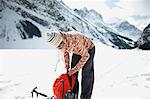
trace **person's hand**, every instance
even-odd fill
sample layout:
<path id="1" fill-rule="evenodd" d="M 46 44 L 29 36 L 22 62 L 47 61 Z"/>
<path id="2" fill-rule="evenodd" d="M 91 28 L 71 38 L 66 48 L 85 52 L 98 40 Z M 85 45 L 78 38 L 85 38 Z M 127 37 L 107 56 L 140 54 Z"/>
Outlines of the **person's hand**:
<path id="1" fill-rule="evenodd" d="M 74 74 L 75 73 L 77 72 L 73 69 L 70 69 L 68 72 L 69 77 L 70 76 Z"/>

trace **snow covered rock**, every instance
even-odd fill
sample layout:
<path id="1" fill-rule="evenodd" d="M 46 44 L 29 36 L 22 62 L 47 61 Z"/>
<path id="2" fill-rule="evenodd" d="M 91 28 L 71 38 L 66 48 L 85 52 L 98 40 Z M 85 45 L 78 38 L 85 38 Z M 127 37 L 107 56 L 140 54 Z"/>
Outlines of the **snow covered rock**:
<path id="1" fill-rule="evenodd" d="M 150 50 L 150 23 L 143 31 L 143 32 L 140 38 L 137 42 L 137 46 L 141 49 L 146 50 Z"/>
<path id="2" fill-rule="evenodd" d="M 41 37 L 41 33 L 37 27 L 35 26 L 30 22 L 26 20 L 21 20 L 21 22 L 20 20 L 18 24 L 16 24 L 16 26 L 20 33 L 21 38 L 24 39 L 33 38 L 33 36 Z"/>

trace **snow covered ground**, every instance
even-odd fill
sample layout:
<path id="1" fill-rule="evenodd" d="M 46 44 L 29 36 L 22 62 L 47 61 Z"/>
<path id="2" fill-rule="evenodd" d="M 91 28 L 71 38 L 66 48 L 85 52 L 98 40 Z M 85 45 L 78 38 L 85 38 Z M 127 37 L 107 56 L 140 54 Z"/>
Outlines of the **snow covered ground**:
<path id="1" fill-rule="evenodd" d="M 100 43 L 96 43 L 95 66 L 95 81 L 92 99 L 150 99 L 150 51 L 132 50 L 117 50 L 106 46 Z M 10 50 L 0 50 L 0 99 L 31 99 L 31 92 L 34 87 L 38 87 L 38 91 L 42 92 L 51 96 L 53 94 L 52 90 L 52 86 L 55 79 L 60 74 L 65 72 L 63 58 L 62 60 L 62 55 L 59 50 L 49 49 L 37 49 L 33 50 L 29 49 L 24 50 L 19 49 L 15 50 L 16 49 Z M 57 68 L 55 72 L 55 70 L 57 63 Z M 37 99 L 35 95 L 34 99 Z M 39 99 L 43 99 L 41 96 Z M 58 63 L 58 58 L 60 60 Z"/>

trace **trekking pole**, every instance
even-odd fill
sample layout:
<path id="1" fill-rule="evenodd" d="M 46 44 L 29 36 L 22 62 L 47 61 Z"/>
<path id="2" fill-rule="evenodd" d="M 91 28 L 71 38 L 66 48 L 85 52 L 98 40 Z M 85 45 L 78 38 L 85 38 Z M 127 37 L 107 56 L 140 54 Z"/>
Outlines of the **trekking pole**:
<path id="1" fill-rule="evenodd" d="M 32 99 L 33 97 L 33 93 L 36 93 L 38 99 L 39 94 L 40 95 L 44 97 L 49 97 L 48 96 L 44 94 L 37 91 L 36 92 L 37 87 L 36 87 L 32 90 L 31 95 L 32 93 Z M 47 99 L 48 99 L 49 98 L 47 98 Z"/>
<path id="2" fill-rule="evenodd" d="M 36 91 L 34 90 L 38 88 L 36 87 L 32 90 L 31 95 L 32 93 L 32 99 L 33 97 L 33 93 Z M 37 95 L 37 97 L 38 97 L 38 96 Z"/>

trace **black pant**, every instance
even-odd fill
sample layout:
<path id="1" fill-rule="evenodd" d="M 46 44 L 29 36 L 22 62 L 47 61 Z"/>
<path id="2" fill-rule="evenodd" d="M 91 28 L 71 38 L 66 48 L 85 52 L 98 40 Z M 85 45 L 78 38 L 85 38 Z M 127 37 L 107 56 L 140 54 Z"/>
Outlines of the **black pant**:
<path id="1" fill-rule="evenodd" d="M 87 61 L 82 69 L 82 74 L 81 87 L 82 91 L 81 89 L 81 94 L 80 98 L 83 99 L 90 99 L 92 94 L 93 87 L 94 81 L 94 68 L 93 64 L 94 66 L 94 60 L 93 62 L 95 53 L 95 47 L 94 47 L 88 51 L 90 55 L 90 57 Z M 72 58 L 71 67 L 72 68 L 78 63 L 81 57 L 80 55 L 73 54 Z M 78 96 L 79 87 L 78 76 L 78 72 L 76 73 L 75 74 L 77 78 L 76 83 L 75 81 L 74 91 Z"/>

